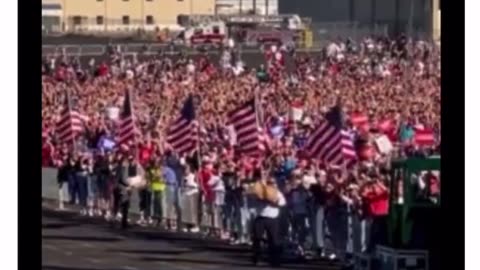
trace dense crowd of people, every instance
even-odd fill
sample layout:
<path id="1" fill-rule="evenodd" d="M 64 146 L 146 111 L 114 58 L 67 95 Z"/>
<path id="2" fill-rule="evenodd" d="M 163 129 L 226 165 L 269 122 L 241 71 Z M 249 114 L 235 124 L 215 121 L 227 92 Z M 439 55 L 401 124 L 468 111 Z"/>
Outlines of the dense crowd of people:
<path id="1" fill-rule="evenodd" d="M 126 227 L 129 204 L 128 194 L 138 192 L 141 214 L 139 224 L 152 224 L 198 232 L 208 225 L 212 234 L 231 239 L 233 243 L 249 243 L 249 223 L 256 213 L 256 201 L 248 186 L 260 179 L 276 186 L 285 198 L 286 204 L 280 208 L 278 230 L 284 243 L 294 243 L 295 249 L 303 255 L 305 249 L 316 249 L 321 256 L 345 258 L 347 253 L 371 251 L 375 244 L 385 243 L 391 177 L 389 164 L 393 158 L 416 156 L 422 158 L 440 153 L 440 45 L 421 41 L 372 37 L 356 42 L 350 40 L 330 42 L 319 55 L 300 54 L 291 49 L 279 48 L 265 49 L 265 65 L 254 68 L 245 66 L 235 53 L 235 48 L 226 48 L 219 64 L 204 53 L 194 58 L 181 55 L 172 57 L 159 54 L 145 59 L 127 59 L 114 52 L 110 60 L 97 65 L 93 59 L 87 67 L 67 57 L 48 57 L 42 66 L 42 113 L 43 165 L 59 167 L 60 198 L 80 204 L 84 215 L 104 215 L 108 220 L 121 216 Z M 337 166 L 309 158 L 303 150 L 306 140 L 328 109 L 338 103 L 340 97 L 345 119 L 345 128 L 354 133 L 358 160 L 353 167 Z M 262 131 L 268 144 L 261 157 L 249 157 L 237 152 L 235 134 L 227 123 L 227 113 L 253 97 L 258 92 L 262 111 Z M 166 141 L 165 135 L 168 127 L 178 116 L 184 101 L 190 94 L 198 98 L 199 147 L 193 155 L 178 156 Z M 71 92 L 74 108 L 84 117 L 84 129 L 72 145 L 59 141 L 54 127 L 65 105 L 65 92 Z M 125 89 L 133 89 L 132 105 L 137 129 L 136 140 L 128 145 L 117 145 L 115 135 L 122 108 Z M 426 179 L 420 186 L 433 198 L 439 193 L 439 175 L 428 171 Z M 143 174 L 148 184 L 138 189 L 130 189 L 127 178 Z M 415 135 L 426 131 L 434 137 L 426 143 L 416 139 Z"/>

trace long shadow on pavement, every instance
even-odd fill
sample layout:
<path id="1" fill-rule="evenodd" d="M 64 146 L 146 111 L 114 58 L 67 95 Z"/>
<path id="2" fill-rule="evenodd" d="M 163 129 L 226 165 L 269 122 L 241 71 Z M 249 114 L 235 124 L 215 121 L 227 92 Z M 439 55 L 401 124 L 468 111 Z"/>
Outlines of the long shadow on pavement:
<path id="1" fill-rule="evenodd" d="M 61 213 L 47 210 L 46 216 L 50 216 L 58 218 L 63 221 L 85 223 L 91 225 L 100 225 L 97 228 L 106 232 L 125 237 L 150 241 L 164 241 L 177 246 L 180 250 L 140 250 L 136 249 L 128 250 L 108 250 L 112 252 L 119 252 L 141 254 L 153 257 L 144 257 L 139 259 L 146 261 L 160 261 L 186 263 L 218 265 L 252 267 L 249 261 L 250 253 L 249 248 L 244 246 L 231 246 L 226 241 L 209 238 L 205 238 L 197 234 L 163 231 L 156 228 L 148 228 L 133 226 L 127 230 L 123 230 L 111 226 L 102 219 L 96 218 L 81 217 L 74 213 Z M 339 265 L 326 262 L 314 262 L 316 263 L 298 264 L 289 264 L 289 269 L 295 268 L 301 270 L 313 269 L 317 270 L 342 269 Z M 54 239 L 76 240 L 83 241 L 121 241 L 122 239 L 110 237 L 94 237 L 50 236 Z M 224 260 L 210 260 L 190 258 L 168 257 L 177 255 L 201 252 L 212 252 L 214 257 L 221 258 Z M 240 259 L 245 262 L 235 262 L 235 259 Z M 50 268 L 53 270 L 64 270 L 61 268 Z M 72 268 L 71 270 L 84 270 Z"/>
<path id="2" fill-rule="evenodd" d="M 75 222 L 71 222 L 69 223 L 50 223 L 42 224 L 42 229 L 60 229 L 64 228 L 73 227 L 81 225 L 81 223 Z"/>
<path id="3" fill-rule="evenodd" d="M 91 237 L 75 236 L 71 236 L 51 235 L 42 235 L 42 239 L 53 240 L 61 240 L 78 241 L 82 241 L 101 242 L 114 242 L 121 241 L 124 239 L 112 237 Z"/>
<path id="4" fill-rule="evenodd" d="M 44 265 L 43 267 L 42 265 L 42 270 L 120 270 L 117 268 L 97 268 L 87 267 L 89 268 L 81 267 L 63 266 Z"/>
<path id="5" fill-rule="evenodd" d="M 131 253 L 135 254 L 160 255 L 178 255 L 187 254 L 195 251 L 190 250 L 181 250 L 183 251 L 175 250 L 160 250 L 156 249 L 154 250 L 150 250 L 124 249 L 109 249 L 105 250 L 108 252 L 119 253 Z"/>
<path id="6" fill-rule="evenodd" d="M 240 267 L 257 268 L 249 261 L 242 262 L 224 261 L 215 260 L 215 257 L 211 260 L 207 259 L 197 259 L 177 258 L 155 257 L 143 257 L 139 259 L 147 262 L 160 262 L 183 263 L 188 263 L 202 265 L 215 265 Z M 267 263 L 263 263 L 261 268 L 272 269 L 285 269 L 308 270 L 338 270 L 342 268 L 337 265 L 332 265 L 326 264 L 318 265 L 301 265 L 289 263 L 282 264 L 280 267 L 274 268 L 270 268 Z"/>
<path id="7" fill-rule="evenodd" d="M 251 267 L 252 265 L 251 263 L 247 262 L 241 262 L 221 261 L 213 259 L 214 260 L 202 259 L 196 259 L 178 258 L 156 257 L 143 257 L 139 260 L 150 262 L 156 261 L 178 263 L 190 263 L 194 264 L 215 265 L 236 266 L 247 267 Z"/>

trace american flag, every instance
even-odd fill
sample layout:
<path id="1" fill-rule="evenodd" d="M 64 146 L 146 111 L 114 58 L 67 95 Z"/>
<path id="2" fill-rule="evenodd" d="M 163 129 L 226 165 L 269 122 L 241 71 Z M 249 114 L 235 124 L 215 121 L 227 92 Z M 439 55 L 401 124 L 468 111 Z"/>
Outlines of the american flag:
<path id="1" fill-rule="evenodd" d="M 135 122 L 132 106 L 131 94 L 129 90 L 126 90 L 125 95 L 122 114 L 121 115 L 119 126 L 117 133 L 117 137 L 118 145 L 127 144 L 131 141 L 135 139 L 135 135 L 136 131 Z"/>
<path id="2" fill-rule="evenodd" d="M 172 147 L 174 151 L 181 155 L 185 153 L 191 153 L 197 148 L 198 136 L 198 124 L 195 120 L 195 109 L 194 100 L 193 96 L 189 96 L 185 102 L 180 112 L 180 115 L 176 121 L 175 121 L 169 126 L 167 134 L 167 141 Z"/>
<path id="3" fill-rule="evenodd" d="M 236 142 L 239 147 L 240 151 L 244 154 L 252 156 L 258 155 L 263 147 L 262 132 L 260 132 L 260 127 L 257 120 L 257 116 L 256 103 L 254 98 L 234 110 L 228 113 L 227 125 L 233 125 L 237 138 Z"/>
<path id="4" fill-rule="evenodd" d="M 326 115 L 326 121 L 322 122 L 309 137 L 305 146 L 305 150 L 309 153 L 310 157 L 320 159 L 333 165 L 351 165 L 357 158 L 352 136 L 349 132 L 343 129 L 343 113 L 340 106 L 338 105 L 330 110 Z"/>
<path id="5" fill-rule="evenodd" d="M 65 99 L 65 103 L 64 108 L 60 115 L 60 120 L 57 122 L 56 129 L 59 139 L 62 142 L 74 143 L 75 138 L 77 134 L 83 130 L 83 123 L 86 118 L 76 111 L 73 110 L 71 98 L 68 90 L 66 90 Z"/>

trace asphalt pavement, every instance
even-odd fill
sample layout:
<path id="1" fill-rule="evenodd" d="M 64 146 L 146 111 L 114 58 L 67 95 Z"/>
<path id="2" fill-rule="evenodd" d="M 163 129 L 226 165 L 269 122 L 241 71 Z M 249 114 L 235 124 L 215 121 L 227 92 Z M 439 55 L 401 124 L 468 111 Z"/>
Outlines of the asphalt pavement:
<path id="1" fill-rule="evenodd" d="M 161 231 L 157 229 L 134 226 L 126 231 L 120 229 L 98 218 L 81 217 L 73 211 L 59 212 L 46 204 L 42 208 L 42 270 L 158 270 L 162 269 L 175 270 L 212 270 L 229 268 L 227 270 L 272 269 L 265 263 L 255 266 L 250 263 L 250 252 L 247 246 L 233 246 L 223 241 L 203 238 L 197 234 L 182 233 Z M 339 265 L 325 261 L 295 262 L 291 261 L 282 263 L 281 269 L 315 270 L 332 270 L 341 269 Z"/>

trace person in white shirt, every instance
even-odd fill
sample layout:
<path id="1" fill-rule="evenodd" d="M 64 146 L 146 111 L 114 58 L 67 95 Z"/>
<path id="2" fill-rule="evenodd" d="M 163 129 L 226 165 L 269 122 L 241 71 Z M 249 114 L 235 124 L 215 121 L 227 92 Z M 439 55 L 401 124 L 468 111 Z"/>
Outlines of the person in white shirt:
<path id="1" fill-rule="evenodd" d="M 279 266 L 280 247 L 279 222 L 280 208 L 286 205 L 286 201 L 284 196 L 277 188 L 277 200 L 274 202 L 266 200 L 259 200 L 258 214 L 253 223 L 253 256 L 252 260 L 255 265 L 258 263 L 261 253 L 260 243 L 265 232 L 266 232 L 268 245 L 269 257 L 271 266 Z M 263 180 L 265 185 L 269 185 L 276 188 L 274 179 L 270 177 L 268 181 Z"/>
<path id="2" fill-rule="evenodd" d="M 211 177 L 207 184 L 212 188 L 210 189 L 214 192 L 213 211 L 213 226 L 217 234 L 222 234 L 221 227 L 221 210 L 224 204 L 225 190 L 224 183 L 220 177 L 218 167 L 215 167 L 215 174 L 211 176 Z"/>
<path id="3" fill-rule="evenodd" d="M 198 202 L 199 190 L 199 186 L 195 175 L 192 171 L 188 165 L 185 168 L 185 175 L 183 180 L 181 201 L 182 199 L 182 209 L 183 213 L 182 217 L 183 219 L 182 221 L 188 225 L 184 229 L 184 231 L 188 231 L 196 233 L 200 231 L 197 225 L 198 220 L 197 219 L 198 215 L 196 206 Z"/>

